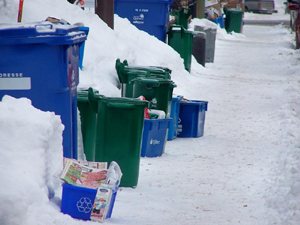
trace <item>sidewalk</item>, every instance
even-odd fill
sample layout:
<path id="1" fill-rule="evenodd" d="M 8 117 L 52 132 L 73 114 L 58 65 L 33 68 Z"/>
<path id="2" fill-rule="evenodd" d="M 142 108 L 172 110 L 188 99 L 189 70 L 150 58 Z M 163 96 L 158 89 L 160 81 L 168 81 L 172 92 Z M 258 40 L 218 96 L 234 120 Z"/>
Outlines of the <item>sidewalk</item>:
<path id="1" fill-rule="evenodd" d="M 286 127 L 289 126 L 284 119 L 292 114 L 291 104 L 300 96 L 299 91 L 290 92 L 290 90 L 298 90 L 297 65 L 297 59 L 292 48 L 292 38 L 288 29 L 280 25 L 266 29 L 262 26 L 250 26 L 244 25 L 243 34 L 237 34 L 230 36 L 226 39 L 217 39 L 215 60 L 213 64 L 207 64 L 205 69 L 194 65 L 186 92 L 195 99 L 209 101 L 204 134 L 201 138 L 189 139 L 180 138 L 167 142 L 165 153 L 161 158 L 142 158 L 141 163 L 139 184 L 136 189 L 122 189 L 118 197 L 118 201 L 115 206 L 114 219 L 110 224 L 151 224 L 180 225 L 184 224 L 225 225 L 241 224 L 246 225 L 265 225 L 278 223 L 285 224 L 286 215 L 278 213 L 285 210 L 284 201 L 290 200 L 277 197 L 282 195 L 286 184 L 277 182 L 278 171 L 284 171 L 280 154 L 284 151 L 298 151 L 296 146 L 292 145 L 286 146 Z M 131 203 L 129 208 L 127 202 Z"/>

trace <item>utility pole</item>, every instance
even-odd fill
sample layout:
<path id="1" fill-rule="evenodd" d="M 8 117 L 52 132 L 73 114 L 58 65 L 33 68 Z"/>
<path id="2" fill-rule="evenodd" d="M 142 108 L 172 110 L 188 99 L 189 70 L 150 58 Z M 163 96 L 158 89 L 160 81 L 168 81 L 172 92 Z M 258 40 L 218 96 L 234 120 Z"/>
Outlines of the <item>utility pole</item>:
<path id="1" fill-rule="evenodd" d="M 96 14 L 112 29 L 114 29 L 114 0 L 95 0 L 95 14 Z"/>
<path id="2" fill-rule="evenodd" d="M 204 18 L 205 6 L 205 0 L 197 0 L 197 8 L 196 13 L 197 11 L 196 16 L 198 18 Z"/>

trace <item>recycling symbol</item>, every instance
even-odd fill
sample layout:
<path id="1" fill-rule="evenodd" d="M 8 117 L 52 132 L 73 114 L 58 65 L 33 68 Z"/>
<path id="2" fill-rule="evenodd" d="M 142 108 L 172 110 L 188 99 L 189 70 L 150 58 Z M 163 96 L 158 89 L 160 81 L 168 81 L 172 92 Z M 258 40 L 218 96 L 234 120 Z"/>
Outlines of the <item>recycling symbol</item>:
<path id="1" fill-rule="evenodd" d="M 76 203 L 79 212 L 88 213 L 90 212 L 93 206 L 93 204 L 91 200 L 91 199 L 84 197 L 82 197 L 77 203 L 77 205 Z"/>

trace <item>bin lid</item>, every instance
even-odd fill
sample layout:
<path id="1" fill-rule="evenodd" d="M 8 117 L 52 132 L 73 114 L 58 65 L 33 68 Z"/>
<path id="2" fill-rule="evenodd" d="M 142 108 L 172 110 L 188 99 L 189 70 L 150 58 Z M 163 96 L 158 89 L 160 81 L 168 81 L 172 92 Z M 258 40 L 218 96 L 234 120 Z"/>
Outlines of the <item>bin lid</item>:
<path id="1" fill-rule="evenodd" d="M 50 22 L 46 22 L 26 23 L 11 24 L 5 23 L 0 23 L 0 45 L 28 44 L 41 43 L 52 45 L 64 45 L 73 44 L 82 42 L 86 40 L 86 35 L 84 31 L 80 31 L 78 26 L 68 25 L 54 24 Z"/>
<path id="2" fill-rule="evenodd" d="M 170 79 L 170 73 L 172 72 L 169 68 L 156 66 L 128 66 L 128 64 L 127 60 L 124 60 L 123 63 L 118 59 L 117 58 L 115 66 L 119 79 L 120 83 L 129 83 L 128 76 L 142 76 L 147 77 L 151 76 L 156 75 L 163 78 Z"/>
<path id="3" fill-rule="evenodd" d="M 176 85 L 172 80 L 168 79 L 159 78 L 151 77 L 145 77 L 147 78 L 142 77 L 138 77 L 134 79 L 129 83 L 139 83 L 137 84 L 142 85 L 150 87 L 159 87 L 161 85 L 167 84 L 171 87 L 176 87 Z"/>
<path id="4" fill-rule="evenodd" d="M 194 27 L 194 31 L 204 31 L 217 32 L 217 28 L 216 27 L 212 27 L 203 25 L 195 25 Z"/>
<path id="5" fill-rule="evenodd" d="M 172 97 L 172 101 L 177 102 L 182 100 L 183 98 L 183 96 L 179 96 L 179 95 L 175 97 Z"/>
<path id="6" fill-rule="evenodd" d="M 127 73 L 129 75 L 135 75 L 135 74 L 140 77 L 155 78 L 169 79 L 171 78 L 170 73 L 165 71 L 155 70 L 148 69 L 142 70 L 143 69 L 139 70 L 140 69 L 134 70 L 134 69 Z"/>
<path id="7" fill-rule="evenodd" d="M 89 32 L 89 27 L 87 27 L 79 26 L 79 31 L 84 31 L 87 36 Z"/>
<path id="8" fill-rule="evenodd" d="M 116 97 L 107 97 L 103 95 L 96 93 L 95 92 L 92 88 L 89 88 L 89 92 L 88 97 L 90 104 L 91 102 L 91 107 L 94 112 L 98 112 L 98 102 L 102 102 L 106 104 L 111 107 L 120 108 L 132 108 L 135 106 L 142 106 L 148 108 L 149 108 L 149 101 L 142 100 L 134 98 Z"/>
<path id="9" fill-rule="evenodd" d="M 180 101 L 181 106 L 182 105 L 186 105 L 199 106 L 203 107 L 203 108 L 206 112 L 207 110 L 208 101 L 196 100 L 189 100 L 185 101 Z"/>
<path id="10" fill-rule="evenodd" d="M 169 28 L 168 33 L 172 38 L 173 33 L 181 33 L 181 36 L 188 35 L 193 35 L 193 31 L 188 30 L 183 27 L 184 26 L 178 25 L 171 25 Z"/>
<path id="11" fill-rule="evenodd" d="M 79 89 L 77 92 L 77 101 L 84 102 L 88 101 L 88 93 L 89 89 Z M 98 90 L 94 89 L 93 88 L 93 92 L 96 94 L 100 93 L 99 92 Z"/>

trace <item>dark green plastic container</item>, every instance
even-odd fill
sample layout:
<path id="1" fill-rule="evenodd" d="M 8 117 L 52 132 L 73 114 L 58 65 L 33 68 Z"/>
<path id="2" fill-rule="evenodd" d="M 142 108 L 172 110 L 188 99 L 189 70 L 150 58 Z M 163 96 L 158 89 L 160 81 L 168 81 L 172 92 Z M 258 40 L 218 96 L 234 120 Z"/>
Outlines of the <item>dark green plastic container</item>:
<path id="1" fill-rule="evenodd" d="M 107 162 L 116 161 L 119 165 L 123 174 L 120 186 L 123 187 L 136 187 L 138 183 L 142 136 L 144 120 L 144 112 L 146 107 L 148 107 L 149 102 L 136 99 L 107 97 L 94 93 L 90 87 L 88 97 L 92 107 L 92 110 L 97 113 L 96 130 L 97 136 L 95 150 L 95 160 L 101 162 Z"/>
<path id="2" fill-rule="evenodd" d="M 169 73 L 164 72 L 162 73 L 158 73 L 156 72 L 152 73 L 151 71 L 133 70 L 132 71 L 127 73 L 128 82 L 123 84 L 122 83 L 121 93 L 122 95 L 120 96 L 124 97 L 133 98 L 133 85 L 131 81 L 136 78 L 138 77 L 151 78 L 170 79 L 170 77 Z"/>
<path id="3" fill-rule="evenodd" d="M 77 106 L 80 113 L 81 125 L 81 129 L 83 141 L 83 144 L 84 152 L 88 161 L 95 161 L 95 150 L 96 128 L 96 114 L 91 108 L 90 103 L 88 97 L 88 91 L 87 89 L 85 90 L 79 90 L 77 93 Z M 95 91 L 96 94 L 99 91 Z"/>
<path id="4" fill-rule="evenodd" d="M 168 32 L 168 45 L 170 45 L 173 49 L 179 53 L 184 62 L 185 69 L 190 73 L 191 65 L 192 50 L 193 44 L 193 32 L 189 31 L 188 31 L 181 26 L 171 26 Z"/>
<path id="5" fill-rule="evenodd" d="M 133 79 L 130 83 L 134 84 L 133 85 L 133 97 L 136 98 L 140 96 L 144 96 L 146 100 L 148 100 L 151 104 L 150 108 L 152 109 L 163 110 L 165 113 L 167 118 L 170 117 L 170 113 L 172 101 L 172 96 L 174 87 L 176 87 L 175 83 L 171 80 L 167 79 L 151 78 L 146 78 L 140 77 Z"/>
<path id="6" fill-rule="evenodd" d="M 128 64 L 126 60 L 124 60 L 122 64 L 119 59 L 117 59 L 116 64 L 116 68 L 121 86 L 121 96 L 124 97 L 132 98 L 133 97 L 132 93 L 133 89 L 132 84 L 130 84 L 130 81 L 138 77 L 150 77 L 167 79 L 171 79 L 171 70 L 167 68 L 163 67 L 138 67 L 128 66 Z"/>
<path id="7" fill-rule="evenodd" d="M 226 16 L 225 23 L 225 28 L 228 33 L 232 32 L 232 31 L 236 33 L 241 33 L 242 29 L 242 23 L 243 13 L 242 11 L 234 10 L 230 10 L 224 7 L 224 12 Z"/>
<path id="8" fill-rule="evenodd" d="M 183 7 L 176 15 L 176 22 L 175 20 L 176 25 L 179 25 L 185 28 L 186 29 L 188 29 L 188 20 L 191 15 L 192 15 L 191 10 L 190 8 L 185 8 Z"/>
<path id="9" fill-rule="evenodd" d="M 119 58 L 118 60 L 117 58 L 115 67 L 117 72 L 120 83 L 128 83 L 129 81 L 128 72 L 143 71 L 148 72 L 152 74 L 156 74 L 167 77 L 170 79 L 170 75 L 172 71 L 169 68 L 156 66 L 147 66 L 143 67 L 139 66 L 129 66 L 127 60 L 124 60 L 123 63 L 122 63 Z"/>

